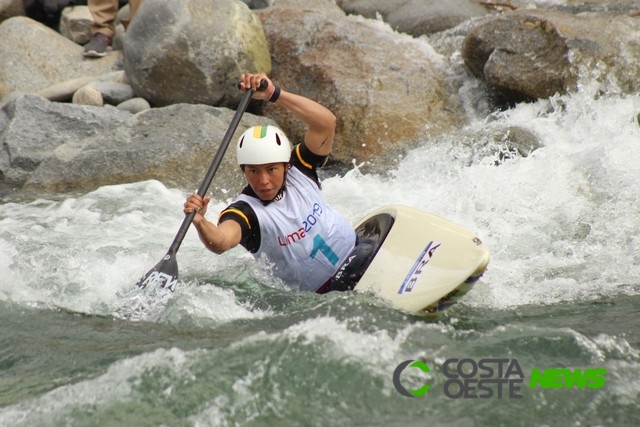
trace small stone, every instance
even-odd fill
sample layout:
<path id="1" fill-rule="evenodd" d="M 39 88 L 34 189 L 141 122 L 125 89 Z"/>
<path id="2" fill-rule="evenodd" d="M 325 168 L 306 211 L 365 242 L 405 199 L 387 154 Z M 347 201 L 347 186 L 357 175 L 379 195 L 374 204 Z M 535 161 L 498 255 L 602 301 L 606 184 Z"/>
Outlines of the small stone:
<path id="1" fill-rule="evenodd" d="M 93 18 L 87 6 L 82 5 L 80 6 L 75 6 L 65 7 L 62 12 L 59 25 L 59 32 L 70 40 L 78 44 L 83 45 L 89 41 L 91 36 L 91 26 L 93 22 Z"/>
<path id="2" fill-rule="evenodd" d="M 97 81 L 90 83 L 90 87 L 98 91 L 102 94 L 103 102 L 113 105 L 117 105 L 125 101 L 134 97 L 134 92 L 130 85 L 109 81 Z"/>
<path id="3" fill-rule="evenodd" d="M 83 105 L 102 106 L 104 105 L 103 97 L 100 91 L 90 86 L 83 86 L 75 92 L 72 98 L 72 103 L 77 104 Z"/>
<path id="4" fill-rule="evenodd" d="M 148 101 L 143 98 L 137 97 L 136 98 L 132 98 L 121 103 L 117 105 L 117 109 L 130 112 L 134 114 L 150 109 L 151 107 Z"/>

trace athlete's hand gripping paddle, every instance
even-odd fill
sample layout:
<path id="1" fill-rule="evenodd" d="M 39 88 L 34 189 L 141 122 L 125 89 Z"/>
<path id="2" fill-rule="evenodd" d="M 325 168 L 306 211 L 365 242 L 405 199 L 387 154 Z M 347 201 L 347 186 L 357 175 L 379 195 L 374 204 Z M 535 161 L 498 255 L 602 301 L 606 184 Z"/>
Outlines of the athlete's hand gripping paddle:
<path id="1" fill-rule="evenodd" d="M 150 270 L 137 282 L 136 287 L 140 289 L 144 289 L 150 286 L 158 289 L 154 291 L 163 290 L 168 293 L 174 291 L 178 281 L 178 267 L 176 258 L 176 254 L 196 214 L 195 211 L 186 215 L 172 243 L 163 259 Z M 252 90 L 247 89 L 244 94 L 219 147 L 205 176 L 200 186 L 197 191 L 197 195 L 204 196 L 210 185 L 234 134 L 243 114 L 248 106 L 253 92 Z M 262 80 L 260 85 L 259 90 L 265 90 L 268 84 L 266 80 Z"/>

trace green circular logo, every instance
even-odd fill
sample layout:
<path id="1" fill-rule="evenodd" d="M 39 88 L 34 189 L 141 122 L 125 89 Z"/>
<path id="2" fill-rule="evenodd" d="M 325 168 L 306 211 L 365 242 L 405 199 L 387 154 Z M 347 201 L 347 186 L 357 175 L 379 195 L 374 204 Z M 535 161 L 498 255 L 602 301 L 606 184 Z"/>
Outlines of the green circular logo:
<path id="1" fill-rule="evenodd" d="M 393 377 L 393 381 L 394 385 L 398 392 L 404 396 L 409 397 L 418 397 L 423 395 L 430 389 L 430 385 L 425 384 L 418 389 L 412 390 L 408 390 L 401 384 L 400 379 L 401 374 L 407 366 L 417 368 L 426 373 L 430 372 L 430 368 L 424 362 L 417 360 L 406 360 L 398 365 L 394 372 Z"/>

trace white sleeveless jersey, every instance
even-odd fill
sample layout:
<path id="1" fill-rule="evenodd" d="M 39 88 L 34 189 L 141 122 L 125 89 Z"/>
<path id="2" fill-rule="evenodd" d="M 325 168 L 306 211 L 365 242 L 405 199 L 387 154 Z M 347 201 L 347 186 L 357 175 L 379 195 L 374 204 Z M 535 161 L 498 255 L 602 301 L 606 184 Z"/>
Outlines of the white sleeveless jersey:
<path id="1" fill-rule="evenodd" d="M 284 196 L 266 205 L 256 198 L 242 194 L 236 199 L 247 202 L 255 212 L 260 225 L 261 240 L 258 252 L 253 255 L 257 258 L 264 254 L 273 265 L 275 274 L 283 280 L 286 285 L 303 290 L 315 291 L 331 277 L 354 247 L 356 239 L 355 232 L 349 223 L 336 213 L 323 199 L 322 194 L 316 183 L 293 166 L 287 173 Z"/>

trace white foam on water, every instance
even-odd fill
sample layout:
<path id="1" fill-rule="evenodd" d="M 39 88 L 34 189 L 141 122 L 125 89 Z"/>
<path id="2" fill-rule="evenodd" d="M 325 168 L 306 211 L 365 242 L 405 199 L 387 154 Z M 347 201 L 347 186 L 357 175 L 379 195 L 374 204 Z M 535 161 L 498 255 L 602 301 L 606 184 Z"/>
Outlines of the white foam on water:
<path id="1" fill-rule="evenodd" d="M 597 95 L 597 88 L 584 84 L 580 92 L 519 106 L 475 122 L 453 134 L 427 141 L 404 157 L 397 169 L 384 176 L 362 174 L 356 167 L 345 175 L 326 178 L 322 184 L 327 201 L 352 222 L 384 204 L 402 204 L 425 210 L 469 228 L 488 245 L 492 256 L 487 273 L 461 303 L 498 310 L 520 305 L 579 301 L 640 292 L 640 144 L 640 95 Z M 109 313 L 119 306 L 140 277 L 163 258 L 184 217 L 181 210 L 187 191 L 167 188 L 157 180 L 106 187 L 67 200 L 38 200 L 28 203 L 7 203 L 0 206 L 0 297 L 26 304 L 37 302 L 92 313 Z M 193 230 L 189 230 L 178 254 L 181 277 L 202 277 L 214 286 L 218 271 L 225 275 L 237 266 L 250 273 L 239 280 L 251 280 L 252 257 L 240 248 L 219 256 L 206 251 Z M 497 153 L 508 144 L 481 135 L 508 128 L 521 128 L 536 136 L 542 145 L 525 157 L 517 155 L 500 160 Z M 200 293 L 189 290 L 182 295 L 186 310 L 193 310 L 198 317 L 224 312 L 226 306 L 201 306 Z M 235 307 L 218 317 L 226 319 L 248 315 L 247 308 L 224 296 L 220 300 Z M 212 219 L 229 201 L 213 200 L 208 213 Z"/>
<path id="2" fill-rule="evenodd" d="M 640 110 L 640 96 L 616 95 L 596 98 L 591 87 L 582 92 L 529 104 L 524 104 L 473 124 L 459 134 L 430 141 L 409 153 L 391 179 L 362 175 L 356 170 L 342 178 L 329 178 L 324 184 L 326 198 L 352 221 L 377 207 L 387 204 L 404 204 L 431 212 L 460 224 L 475 232 L 488 246 L 492 255 L 488 270 L 474 289 L 461 301 L 474 306 L 500 309 L 520 305 L 588 300 L 604 296 L 640 292 L 640 199 L 640 126 L 636 117 Z M 543 146 L 525 157 L 517 156 L 495 165 L 500 144 L 480 138 L 481 131 L 519 127 L 536 135 Z"/>
<path id="3" fill-rule="evenodd" d="M 115 311 L 129 318 L 148 320 L 155 319 L 175 319 L 178 311 L 191 311 L 195 317 L 207 317 L 223 321 L 253 316 L 253 312 L 246 306 L 236 302 L 232 291 L 220 289 L 199 289 L 192 283 L 179 283 L 175 301 L 171 303 L 172 312 L 162 313 L 167 300 L 150 302 L 134 290 L 137 280 L 163 258 L 183 219 L 181 210 L 185 195 L 183 191 L 167 188 L 157 181 L 147 181 L 132 184 L 107 186 L 79 197 L 62 200 L 37 200 L 26 204 L 8 203 L 0 207 L 0 273 L 4 279 L 0 283 L 0 297 L 25 304 L 49 305 L 87 313 L 111 314 Z M 177 259 L 198 260 L 206 266 L 201 271 L 215 270 L 219 266 L 224 266 L 225 261 L 204 250 L 194 231 L 189 231 Z M 257 310 L 254 315 L 261 316 L 265 314 Z M 182 308 L 176 307 L 180 301 L 184 303 Z"/>

